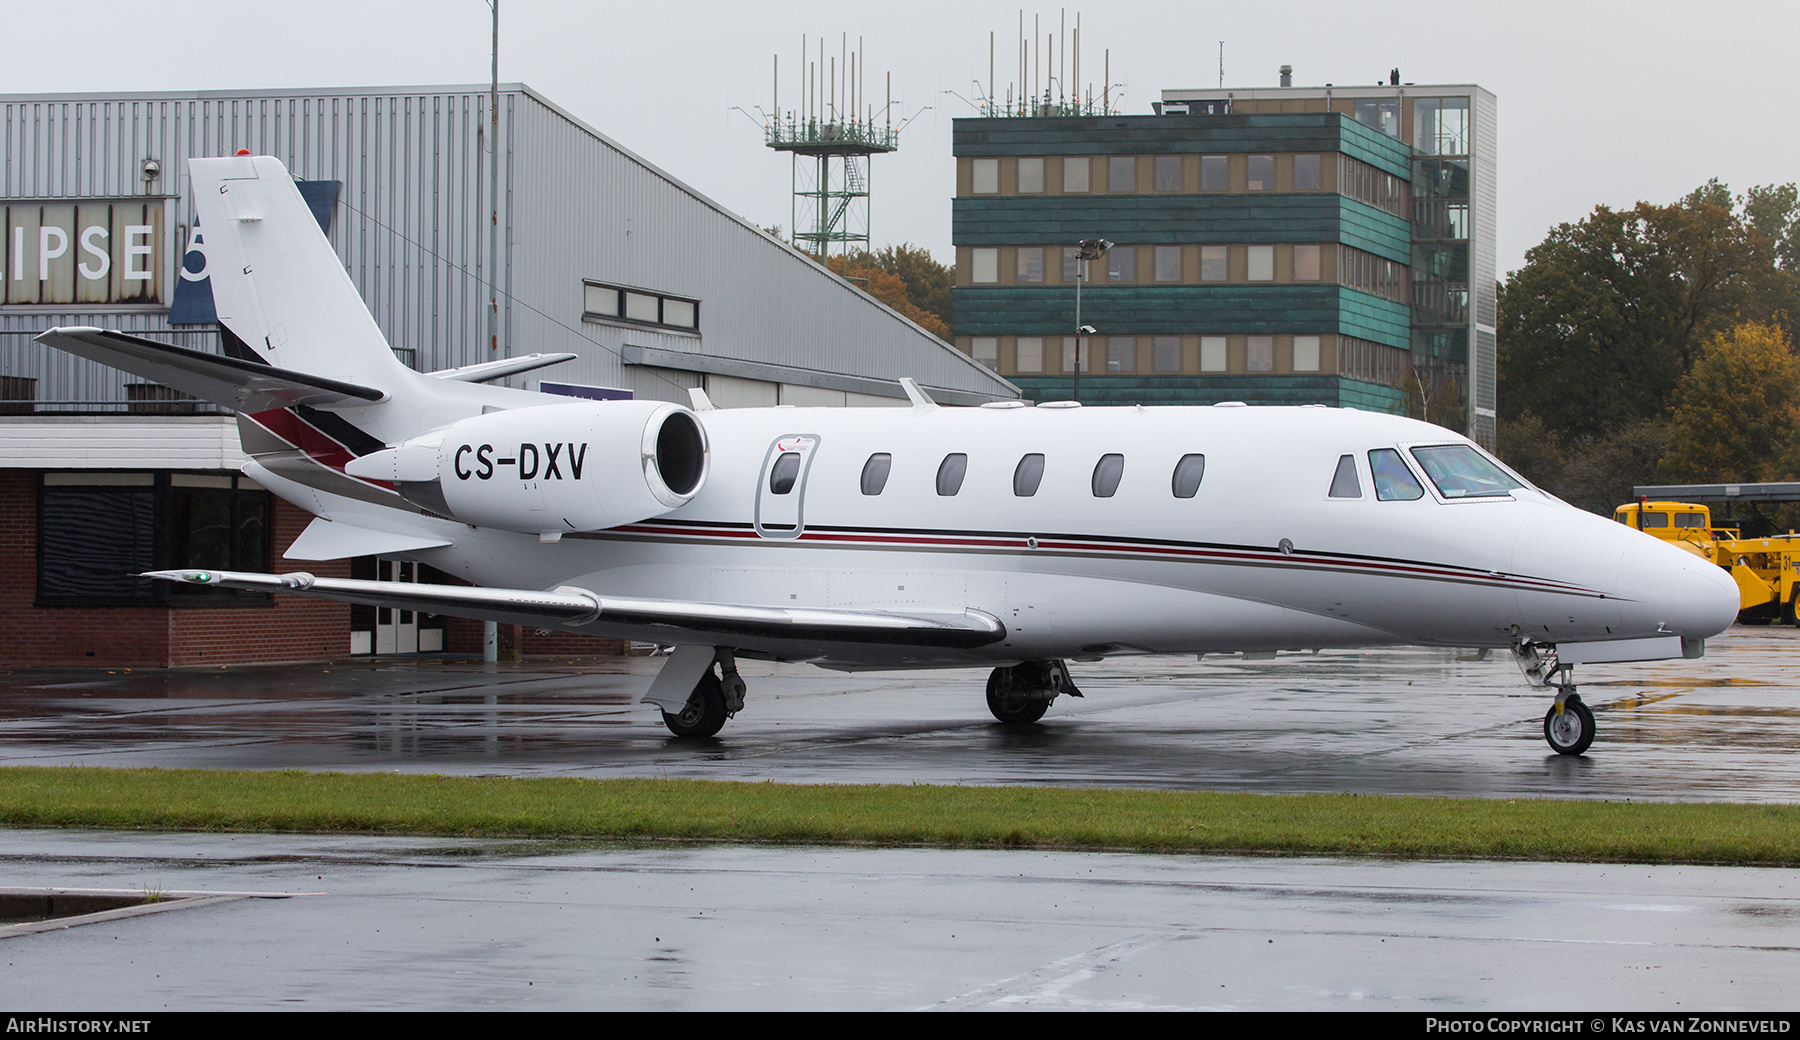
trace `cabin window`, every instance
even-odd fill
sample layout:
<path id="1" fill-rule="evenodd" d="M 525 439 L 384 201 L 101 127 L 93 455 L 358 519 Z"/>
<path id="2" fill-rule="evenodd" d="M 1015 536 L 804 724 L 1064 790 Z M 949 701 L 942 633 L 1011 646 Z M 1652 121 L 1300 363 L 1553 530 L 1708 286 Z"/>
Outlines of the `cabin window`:
<path id="1" fill-rule="evenodd" d="M 1328 495 L 1332 498 L 1340 498 L 1361 499 L 1362 493 L 1353 455 L 1342 455 L 1339 460 L 1330 487 Z"/>
<path id="2" fill-rule="evenodd" d="M 1414 500 L 1423 496 L 1422 486 L 1404 462 L 1398 450 L 1392 449 L 1377 449 L 1369 452 L 1369 462 L 1377 497 L 1381 501 Z"/>
<path id="3" fill-rule="evenodd" d="M 1124 458 L 1122 454 L 1110 453 L 1101 457 L 1094 469 L 1091 482 L 1092 495 L 1103 499 L 1113 497 L 1119 486 L 1124 470 Z"/>
<path id="4" fill-rule="evenodd" d="M 1642 517 L 1642 526 L 1646 528 L 1665 528 L 1669 526 L 1669 515 L 1661 512 L 1643 512 Z"/>
<path id="5" fill-rule="evenodd" d="M 862 494 L 866 496 L 879 496 L 884 489 L 891 470 L 891 453 L 877 453 L 870 456 L 862 469 L 860 485 Z"/>
<path id="6" fill-rule="evenodd" d="M 1205 466 L 1205 456 L 1201 454 L 1185 454 L 1178 462 L 1172 475 L 1172 492 L 1175 498 L 1187 499 L 1195 497 L 1203 478 Z"/>
<path id="7" fill-rule="evenodd" d="M 771 468 L 770 472 L 769 487 L 772 494 L 783 495 L 791 493 L 799 473 L 801 462 L 801 454 L 794 452 L 782 453 Z"/>
<path id="8" fill-rule="evenodd" d="M 936 490 L 938 495 L 947 497 L 957 495 L 966 475 L 968 456 L 962 453 L 953 453 L 945 456 L 938 470 L 936 478 Z"/>
<path id="9" fill-rule="evenodd" d="M 1013 493 L 1018 497 L 1033 497 L 1036 493 L 1043 477 L 1045 456 L 1040 453 L 1032 453 L 1022 457 L 1017 466 L 1013 478 Z"/>
<path id="10" fill-rule="evenodd" d="M 1524 486 L 1468 444 L 1413 448 L 1412 454 L 1445 498 L 1458 498 L 1507 495 L 1511 490 Z"/>
<path id="11" fill-rule="evenodd" d="M 1675 514 L 1675 526 L 1679 528 L 1707 528 L 1706 515 L 1698 513 Z"/>

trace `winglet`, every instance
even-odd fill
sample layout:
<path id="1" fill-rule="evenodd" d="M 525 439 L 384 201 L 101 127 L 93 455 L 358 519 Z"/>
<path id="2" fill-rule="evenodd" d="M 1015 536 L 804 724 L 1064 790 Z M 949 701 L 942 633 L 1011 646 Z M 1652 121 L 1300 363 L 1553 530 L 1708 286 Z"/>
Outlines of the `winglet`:
<path id="1" fill-rule="evenodd" d="M 697 387 L 690 387 L 688 391 L 692 405 L 694 411 L 704 411 L 715 410 L 716 406 L 711 402 L 704 389 Z"/>
<path id="2" fill-rule="evenodd" d="M 915 410 L 933 410 L 941 407 L 927 395 L 912 377 L 900 377 L 899 382 L 911 401 Z"/>

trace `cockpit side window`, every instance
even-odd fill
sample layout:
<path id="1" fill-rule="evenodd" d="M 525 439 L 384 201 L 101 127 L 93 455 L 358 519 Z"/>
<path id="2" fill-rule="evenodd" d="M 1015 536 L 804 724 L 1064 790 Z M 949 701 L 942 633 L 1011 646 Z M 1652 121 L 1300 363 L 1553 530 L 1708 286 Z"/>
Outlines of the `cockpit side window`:
<path id="1" fill-rule="evenodd" d="M 877 453 L 871 455 L 866 462 L 861 475 L 861 493 L 866 496 L 877 496 L 882 493 L 891 471 L 892 457 L 890 453 Z"/>
<path id="2" fill-rule="evenodd" d="M 1340 457 L 1329 490 L 1328 497 L 1337 498 L 1360 499 L 1363 495 L 1353 456 L 1347 454 Z"/>
<path id="3" fill-rule="evenodd" d="M 1473 447 L 1465 444 L 1414 447 L 1411 452 L 1442 495 L 1447 499 L 1503 496 L 1523 485 Z"/>
<path id="4" fill-rule="evenodd" d="M 794 452 L 787 452 L 782 454 L 771 468 L 769 484 L 770 492 L 776 495 L 787 495 L 793 490 L 801 465 L 801 454 Z"/>
<path id="5" fill-rule="evenodd" d="M 963 453 L 953 453 L 945 456 L 938 470 L 936 480 L 936 491 L 939 496 L 954 496 L 958 493 L 966 475 L 968 456 Z"/>
<path id="6" fill-rule="evenodd" d="M 1397 449 L 1383 449 L 1370 450 L 1368 456 L 1377 499 L 1381 501 L 1414 500 L 1423 496 L 1424 492 L 1421 484 L 1406 465 Z"/>

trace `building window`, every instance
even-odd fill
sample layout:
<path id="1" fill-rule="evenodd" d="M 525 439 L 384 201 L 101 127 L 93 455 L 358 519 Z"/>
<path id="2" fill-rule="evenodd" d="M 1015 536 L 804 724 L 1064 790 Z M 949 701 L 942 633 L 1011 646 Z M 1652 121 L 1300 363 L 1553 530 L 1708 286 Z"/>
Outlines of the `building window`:
<path id="1" fill-rule="evenodd" d="M 606 319 L 616 321 L 621 319 L 635 324 L 656 325 L 697 332 L 699 301 L 651 291 L 584 281 L 583 306 L 583 320 Z"/>
<path id="2" fill-rule="evenodd" d="M 1085 157 L 1064 157 L 1063 162 L 1063 192 L 1068 193 L 1086 193 L 1090 191 L 1090 170 L 1091 166 L 1089 158 Z"/>
<path id="3" fill-rule="evenodd" d="M 1318 281 L 1321 277 L 1321 246 L 1315 245 L 1297 245 L 1293 246 L 1294 260 L 1294 281 Z"/>
<path id="4" fill-rule="evenodd" d="M 1017 159 L 1017 191 L 1021 194 L 1035 194 L 1044 192 L 1044 159 L 1039 157 Z"/>
<path id="5" fill-rule="evenodd" d="M 1200 277 L 1202 282 L 1224 282 L 1229 280 L 1228 247 L 1221 245 L 1206 245 L 1201 247 L 1201 266 Z"/>
<path id="6" fill-rule="evenodd" d="M 1322 186 L 1321 167 L 1321 156 L 1317 154 L 1299 154 L 1294 156 L 1294 191 L 1320 191 Z"/>
<path id="7" fill-rule="evenodd" d="M 1247 186 L 1249 191 L 1275 191 L 1274 160 L 1273 155 L 1250 155 L 1248 159 L 1248 179 Z"/>
<path id="8" fill-rule="evenodd" d="M 1131 373 L 1136 370 L 1135 345 L 1135 337 L 1107 337 L 1108 346 L 1107 369 L 1109 373 Z"/>
<path id="9" fill-rule="evenodd" d="M 1354 114 L 1356 120 L 1383 133 L 1396 138 L 1400 137 L 1400 100 L 1396 98 L 1372 99 L 1356 99 Z"/>
<path id="10" fill-rule="evenodd" d="M 1227 338 L 1223 336 L 1202 336 L 1200 348 L 1200 367 L 1202 372 L 1224 372 L 1228 370 Z"/>
<path id="11" fill-rule="evenodd" d="M 1109 158 L 1108 169 L 1108 191 L 1116 193 L 1136 191 L 1136 171 L 1137 161 L 1135 156 L 1115 156 Z"/>
<path id="12" fill-rule="evenodd" d="M 1180 338 L 1176 336 L 1156 336 L 1153 341 L 1153 370 L 1158 373 L 1177 373 L 1181 371 Z"/>
<path id="13" fill-rule="evenodd" d="M 1272 281 L 1274 277 L 1274 247 L 1270 245 L 1251 245 L 1247 251 L 1247 281 Z"/>
<path id="14" fill-rule="evenodd" d="M 1209 192 L 1223 192 L 1229 190 L 1229 167 L 1228 156 L 1202 156 L 1200 160 L 1201 190 Z"/>
<path id="15" fill-rule="evenodd" d="M 1410 369 L 1410 351 L 1351 337 L 1339 337 L 1336 370 L 1343 375 L 1391 386 L 1399 386 Z"/>
<path id="16" fill-rule="evenodd" d="M 1252 336 L 1247 338 L 1246 369 L 1252 372 L 1273 372 L 1273 336 Z"/>
<path id="17" fill-rule="evenodd" d="M 999 161 L 995 158 L 977 158 L 972 160 L 972 194 L 997 194 L 999 190 Z"/>
<path id="18" fill-rule="evenodd" d="M 1180 282 L 1182 278 L 1182 246 L 1164 246 L 1158 245 L 1154 251 L 1154 279 L 1158 282 Z"/>
<path id="19" fill-rule="evenodd" d="M 998 370 L 998 337 L 972 337 L 971 342 L 971 356 L 979 363 L 991 370 Z"/>
<path id="20" fill-rule="evenodd" d="M 263 572 L 269 567 L 272 497 L 248 478 L 226 474 L 80 472 L 43 474 L 39 500 L 38 602 L 45 606 L 267 603 L 266 594 L 163 583 L 135 576 L 148 570 L 189 567 Z"/>
<path id="21" fill-rule="evenodd" d="M 1062 252 L 1062 283 L 1073 283 L 1080 280 L 1081 264 L 1079 257 L 1079 249 L 1075 247 L 1063 247 Z"/>
<path id="22" fill-rule="evenodd" d="M 979 247 L 971 250 L 971 282 L 975 284 L 994 284 L 998 282 L 998 249 L 990 247 Z"/>
<path id="23" fill-rule="evenodd" d="M 1182 160 L 1180 156 L 1159 156 L 1155 158 L 1154 175 L 1154 190 L 1158 192 L 1179 192 L 1182 188 Z"/>
<path id="24" fill-rule="evenodd" d="M 1320 372 L 1320 336 L 1295 336 L 1293 340 L 1293 372 Z"/>
<path id="25" fill-rule="evenodd" d="M 1425 155 L 1466 155 L 1469 151 L 1469 111 L 1467 98 L 1416 98 L 1414 102 L 1415 129 L 1414 146 L 1418 153 Z"/>
<path id="26" fill-rule="evenodd" d="M 1015 371 L 1022 373 L 1041 373 L 1043 369 L 1043 339 L 1039 337 L 1021 337 L 1016 340 L 1015 357 Z"/>
<path id="27" fill-rule="evenodd" d="M 1108 281 L 1115 283 L 1133 283 L 1137 282 L 1136 267 L 1136 248 L 1131 246 L 1116 246 L 1107 254 L 1108 270 Z"/>
<path id="28" fill-rule="evenodd" d="M 1346 155 L 1340 155 L 1339 193 L 1377 207 L 1396 215 L 1406 216 L 1409 192 L 1408 185 L 1400 178 Z"/>
<path id="29" fill-rule="evenodd" d="M 1061 372 L 1072 373 L 1077 371 L 1078 358 L 1084 355 L 1088 352 L 1082 349 L 1082 345 L 1078 337 L 1062 337 L 1062 361 Z"/>
<path id="30" fill-rule="evenodd" d="M 1016 274 L 1018 283 L 1042 283 L 1044 279 L 1044 249 L 1040 247 L 1019 247 L 1017 251 Z"/>

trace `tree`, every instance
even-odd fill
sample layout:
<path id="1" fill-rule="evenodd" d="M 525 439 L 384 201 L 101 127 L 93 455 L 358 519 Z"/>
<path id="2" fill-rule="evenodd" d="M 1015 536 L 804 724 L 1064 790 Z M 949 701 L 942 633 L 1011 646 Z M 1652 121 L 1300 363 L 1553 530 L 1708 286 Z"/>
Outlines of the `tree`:
<path id="1" fill-rule="evenodd" d="M 1751 189 L 1738 212 L 1728 188 L 1715 179 L 1672 206 L 1641 204 L 1622 212 L 1601 206 L 1581 222 L 1560 225 L 1526 255 L 1526 265 L 1501 286 L 1498 353 L 1501 420 L 1516 421 L 1527 412 L 1536 413 L 1565 445 L 1594 440 L 1663 414 L 1707 338 L 1742 321 L 1771 321 L 1785 314 L 1800 293 L 1800 279 L 1777 265 L 1777 234 L 1792 234 L 1795 218 L 1791 187 Z"/>
<path id="2" fill-rule="evenodd" d="M 1679 388 L 1672 418 L 1672 443 L 1664 466 L 1673 479 L 1683 482 L 1746 482 L 1793 479 L 1800 421 L 1800 365 L 1782 328 L 1771 324 L 1746 323 L 1712 337 Z"/>
<path id="3" fill-rule="evenodd" d="M 950 288 L 954 282 L 953 270 L 935 261 L 927 250 L 906 243 L 873 253 L 863 251 L 830 258 L 828 267 L 846 278 L 865 283 L 870 294 L 946 341 L 950 339 Z"/>

